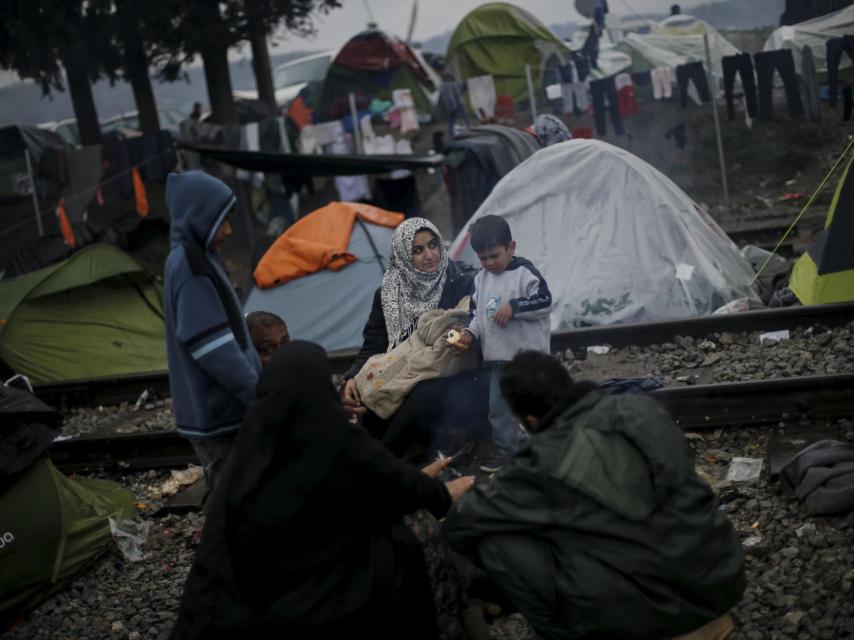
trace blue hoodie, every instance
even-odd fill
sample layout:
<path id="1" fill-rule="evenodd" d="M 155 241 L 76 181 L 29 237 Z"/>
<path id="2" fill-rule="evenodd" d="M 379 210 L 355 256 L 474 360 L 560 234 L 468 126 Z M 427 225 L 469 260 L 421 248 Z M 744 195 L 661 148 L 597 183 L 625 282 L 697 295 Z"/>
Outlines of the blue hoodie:
<path id="1" fill-rule="evenodd" d="M 219 257 L 210 247 L 215 233 L 235 203 L 235 196 L 224 183 L 200 171 L 192 171 L 182 174 L 170 174 L 167 181 L 166 198 L 171 216 L 171 249 L 166 261 L 165 278 L 166 338 L 173 408 L 178 432 L 192 440 L 227 436 L 236 432 L 247 409 L 255 401 L 255 389 L 262 365 L 253 347 L 237 296 L 230 284 Z"/>

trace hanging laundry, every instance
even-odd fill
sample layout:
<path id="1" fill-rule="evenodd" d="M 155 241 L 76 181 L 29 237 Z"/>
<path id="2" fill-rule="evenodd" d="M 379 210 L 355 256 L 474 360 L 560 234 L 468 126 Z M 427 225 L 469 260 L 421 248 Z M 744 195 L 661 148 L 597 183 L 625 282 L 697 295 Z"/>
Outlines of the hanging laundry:
<path id="1" fill-rule="evenodd" d="M 308 124 L 300 132 L 297 142 L 297 147 L 300 154 L 313 154 L 318 152 L 320 146 L 317 141 L 315 129 L 314 125 Z"/>
<path id="2" fill-rule="evenodd" d="M 314 135 L 317 145 L 324 147 L 334 143 L 343 133 L 343 124 L 339 121 L 331 121 L 314 125 Z"/>
<path id="3" fill-rule="evenodd" d="M 398 155 L 412 155 L 414 152 L 412 145 L 408 139 L 404 138 L 395 142 L 394 143 L 394 153 Z M 412 175 L 410 170 L 403 169 L 399 169 L 391 172 L 390 177 L 395 180 L 406 178 Z"/>
<path id="4" fill-rule="evenodd" d="M 686 108 L 689 89 L 689 82 L 693 85 L 699 96 L 700 102 L 708 102 L 711 98 L 705 70 L 701 62 L 693 62 L 676 66 L 676 77 L 680 92 L 680 103 L 682 108 Z"/>
<path id="5" fill-rule="evenodd" d="M 497 97 L 493 77 L 490 75 L 483 75 L 470 78 L 466 81 L 470 105 L 473 111 L 481 121 L 490 121 L 494 119 Z"/>
<path id="6" fill-rule="evenodd" d="M 60 228 L 65 244 L 71 248 L 75 248 L 77 243 L 73 230 L 65 211 L 65 199 L 61 198 L 57 207 L 56 214 L 59 220 Z"/>
<path id="7" fill-rule="evenodd" d="M 805 97 L 805 108 L 807 117 L 810 121 L 817 122 L 821 122 L 821 114 L 818 81 L 814 58 L 810 47 L 805 45 L 802 49 L 801 70 L 801 76 Z"/>
<path id="8" fill-rule="evenodd" d="M 655 100 L 668 99 L 672 97 L 672 71 L 670 67 L 664 66 L 653 68 L 650 73 L 653 89 L 653 96 Z"/>
<path id="9" fill-rule="evenodd" d="M 369 189 L 367 177 L 363 175 L 356 175 L 354 176 L 337 176 L 334 181 L 339 194 L 339 200 L 343 202 L 356 202 L 369 199 Z M 334 143 L 328 146 L 328 153 L 335 155 L 344 155 L 352 153 L 353 146 L 351 138 L 345 134 L 342 130 Z"/>
<path id="10" fill-rule="evenodd" d="M 137 212 L 140 217 L 145 218 L 149 213 L 149 205 L 144 185 L 137 168 L 135 166 L 132 170 L 132 177 L 135 203 Z"/>
<path id="11" fill-rule="evenodd" d="M 758 115 L 760 120 L 767 121 L 773 120 L 773 80 L 775 69 L 783 80 L 787 100 L 788 108 L 791 115 L 802 115 L 804 111 L 800 96 L 798 80 L 795 71 L 793 54 L 790 48 L 772 51 L 764 51 L 753 55 L 756 69 L 758 90 Z"/>
<path id="12" fill-rule="evenodd" d="M 850 35 L 843 35 L 845 36 L 830 39 L 826 41 L 825 45 L 826 49 L 827 81 L 828 85 L 830 106 L 835 108 L 836 102 L 839 68 L 843 53 L 847 53 L 849 58 L 854 62 L 854 36 Z"/>
<path id="13" fill-rule="evenodd" d="M 629 73 L 622 73 L 615 76 L 614 82 L 617 93 L 619 110 L 621 117 L 626 117 L 638 114 L 638 108 L 636 96 L 636 89 Z"/>
<path id="14" fill-rule="evenodd" d="M 412 95 L 411 89 L 395 89 L 392 94 L 392 98 L 395 105 L 394 108 L 400 112 L 401 124 L 401 133 L 405 133 L 419 129 L 417 112 Z"/>
<path id="15" fill-rule="evenodd" d="M 307 125 L 311 123 L 312 119 L 312 111 L 305 103 L 302 96 L 297 96 L 290 104 L 288 108 L 287 115 L 300 130 Z"/>
<path id="16" fill-rule="evenodd" d="M 734 120 L 734 85 L 736 73 L 740 75 L 742 87 L 748 110 L 750 116 L 756 118 L 758 110 L 753 64 L 750 54 L 742 53 L 722 58 L 722 65 L 724 81 L 724 90 L 727 103 L 728 115 L 730 121 Z"/>
<path id="17" fill-rule="evenodd" d="M 603 79 L 591 81 L 590 86 L 597 135 L 601 137 L 607 133 L 605 106 L 606 99 L 607 100 L 614 130 L 616 135 L 623 135 L 625 132 L 620 113 L 618 99 L 613 77 L 608 77 Z"/>

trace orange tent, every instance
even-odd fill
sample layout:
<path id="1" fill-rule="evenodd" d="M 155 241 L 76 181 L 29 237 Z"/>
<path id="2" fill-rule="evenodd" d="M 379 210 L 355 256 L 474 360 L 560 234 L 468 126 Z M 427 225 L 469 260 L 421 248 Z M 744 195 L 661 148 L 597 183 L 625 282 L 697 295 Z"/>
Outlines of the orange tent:
<path id="1" fill-rule="evenodd" d="M 299 220 L 277 239 L 263 256 L 253 274 L 256 284 L 262 288 L 274 287 L 324 269 L 340 270 L 357 259 L 347 251 L 353 227 L 357 218 L 363 221 L 394 229 L 406 218 L 403 214 L 390 212 L 365 204 L 346 202 L 333 202 L 328 205 L 309 214 Z"/>

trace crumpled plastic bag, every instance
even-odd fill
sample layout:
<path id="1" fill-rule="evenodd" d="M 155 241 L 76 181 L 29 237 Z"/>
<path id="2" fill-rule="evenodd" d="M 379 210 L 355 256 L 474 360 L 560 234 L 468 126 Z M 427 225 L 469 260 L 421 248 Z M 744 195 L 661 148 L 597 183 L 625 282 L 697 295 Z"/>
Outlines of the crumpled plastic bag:
<path id="1" fill-rule="evenodd" d="M 141 523 L 131 520 L 125 520 L 118 522 L 112 518 L 109 518 L 110 529 L 112 536 L 124 558 L 130 562 L 137 562 L 143 559 L 143 547 L 147 539 L 151 524 L 147 521 Z"/>

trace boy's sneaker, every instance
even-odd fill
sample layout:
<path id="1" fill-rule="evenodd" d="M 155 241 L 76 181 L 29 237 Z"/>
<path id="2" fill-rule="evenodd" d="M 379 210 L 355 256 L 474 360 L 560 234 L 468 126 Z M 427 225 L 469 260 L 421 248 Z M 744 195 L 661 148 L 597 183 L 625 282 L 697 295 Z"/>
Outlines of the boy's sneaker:
<path id="1" fill-rule="evenodd" d="M 502 450 L 496 450 L 494 454 L 488 458 L 487 458 L 479 465 L 479 469 L 483 472 L 488 473 L 497 473 L 509 459 L 509 454 Z"/>

